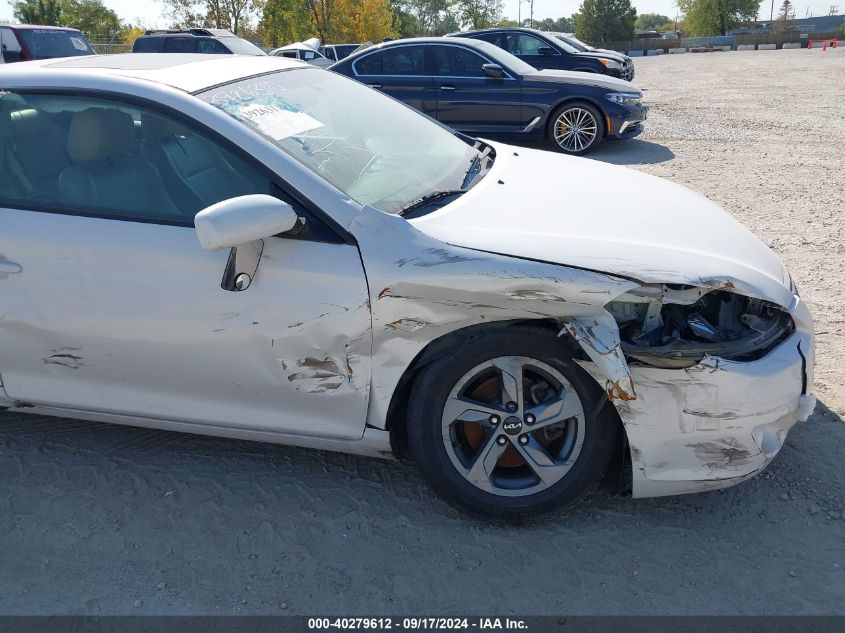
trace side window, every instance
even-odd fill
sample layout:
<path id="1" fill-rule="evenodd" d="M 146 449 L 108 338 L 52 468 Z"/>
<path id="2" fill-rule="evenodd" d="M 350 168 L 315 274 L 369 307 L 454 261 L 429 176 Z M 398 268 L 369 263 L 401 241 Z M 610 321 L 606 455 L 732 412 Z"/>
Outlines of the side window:
<path id="1" fill-rule="evenodd" d="M 497 32 L 495 33 L 485 33 L 478 36 L 478 39 L 488 42 L 498 47 L 504 49 L 508 49 L 505 41 L 507 36 L 503 33 Z"/>
<path id="2" fill-rule="evenodd" d="M 190 224 L 198 211 L 219 201 L 241 195 L 270 192 L 270 180 L 260 171 L 183 122 L 138 106 L 82 96 L 2 93 L 0 97 L 0 162 L 7 177 L 0 179 L 0 205 L 34 207 L 44 210 L 140 221 L 180 224 Z"/>
<path id="3" fill-rule="evenodd" d="M 361 59 L 355 65 L 355 69 L 359 75 L 425 75 L 425 49 L 421 46 L 398 46 L 379 51 Z"/>
<path id="4" fill-rule="evenodd" d="M 196 42 L 194 38 L 190 37 L 178 37 L 174 38 L 168 38 L 167 43 L 167 51 L 173 53 L 192 53 L 196 52 Z"/>
<path id="5" fill-rule="evenodd" d="M 142 52 L 158 52 L 162 49 L 159 45 L 161 41 L 161 38 L 151 37 L 138 37 L 133 46 L 133 52 L 139 53 Z"/>
<path id="6" fill-rule="evenodd" d="M 433 53 L 436 71 L 439 76 L 458 77 L 485 77 L 482 67 L 487 61 L 477 54 L 465 48 L 454 46 L 433 46 Z"/>
<path id="7" fill-rule="evenodd" d="M 227 54 L 231 52 L 216 40 L 210 39 L 198 39 L 196 44 L 197 48 L 197 53 L 210 54 Z"/>
<path id="8" fill-rule="evenodd" d="M 0 46 L 2 49 L 2 57 L 4 62 L 9 63 L 21 61 L 21 48 L 15 33 L 9 28 L 0 28 Z"/>
<path id="9" fill-rule="evenodd" d="M 509 52 L 515 55 L 539 55 L 539 49 L 542 47 L 549 47 L 549 44 L 531 35 L 521 34 L 517 34 L 508 36 L 508 48 Z"/>

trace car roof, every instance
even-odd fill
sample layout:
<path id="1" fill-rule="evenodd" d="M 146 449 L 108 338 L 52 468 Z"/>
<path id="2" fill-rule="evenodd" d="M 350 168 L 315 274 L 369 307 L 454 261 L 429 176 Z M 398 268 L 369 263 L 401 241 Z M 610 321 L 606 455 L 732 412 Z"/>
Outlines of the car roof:
<path id="1" fill-rule="evenodd" d="M 43 82 L 46 77 L 41 73 L 59 74 L 68 73 L 81 74 L 100 81 L 105 76 L 126 77 L 163 84 L 192 93 L 214 86 L 265 73 L 294 68 L 314 68 L 297 60 L 278 57 L 262 56 L 189 54 L 127 53 L 114 55 L 97 55 L 33 61 L 6 65 L 3 71 L 5 77 L 22 76 L 37 82 Z"/>
<path id="2" fill-rule="evenodd" d="M 360 53 L 373 51 L 380 48 L 391 47 L 395 45 L 422 44 L 463 44 L 472 47 L 484 46 L 485 44 L 476 39 L 457 37 L 449 37 L 449 38 L 434 36 L 429 37 L 419 37 L 393 40 L 377 43 L 362 50 Z"/>
<path id="3" fill-rule="evenodd" d="M 519 32 L 535 34 L 545 34 L 546 32 L 536 29 L 525 27 L 490 27 L 492 28 L 479 29 L 475 29 L 449 34 L 449 37 L 459 37 L 466 34 L 477 34 L 491 32 Z"/>
<path id="4" fill-rule="evenodd" d="M 78 31 L 78 29 L 70 27 L 24 24 L 2 24 L 2 26 L 17 30 L 44 30 L 67 31 Z"/>

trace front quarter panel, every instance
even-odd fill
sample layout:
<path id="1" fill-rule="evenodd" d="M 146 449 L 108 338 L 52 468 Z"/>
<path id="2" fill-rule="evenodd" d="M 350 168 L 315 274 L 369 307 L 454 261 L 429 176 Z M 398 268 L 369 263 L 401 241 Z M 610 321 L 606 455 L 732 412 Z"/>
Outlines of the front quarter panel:
<path id="1" fill-rule="evenodd" d="M 368 425 L 386 429 L 388 408 L 397 386 L 405 371 L 429 343 L 449 333 L 473 325 L 518 319 L 554 319 L 562 324 L 566 319 L 606 314 L 603 305 L 638 284 L 600 273 L 514 258 L 453 246 L 421 233 L 403 218 L 386 214 L 365 206 L 351 228 L 359 244 L 368 278 L 373 325 L 373 376 Z"/>

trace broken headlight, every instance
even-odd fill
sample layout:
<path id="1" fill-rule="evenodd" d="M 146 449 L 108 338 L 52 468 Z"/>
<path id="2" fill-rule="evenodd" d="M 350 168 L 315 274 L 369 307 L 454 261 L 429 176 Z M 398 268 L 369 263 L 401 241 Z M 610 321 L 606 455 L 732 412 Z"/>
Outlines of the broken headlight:
<path id="1" fill-rule="evenodd" d="M 619 324 L 623 352 L 628 357 L 656 367 L 681 368 L 695 365 L 707 355 L 736 360 L 754 360 L 766 354 L 794 330 L 794 324 L 789 314 L 775 304 L 722 290 L 710 290 L 694 287 L 672 286 L 644 286 L 627 293 L 605 306 Z"/>

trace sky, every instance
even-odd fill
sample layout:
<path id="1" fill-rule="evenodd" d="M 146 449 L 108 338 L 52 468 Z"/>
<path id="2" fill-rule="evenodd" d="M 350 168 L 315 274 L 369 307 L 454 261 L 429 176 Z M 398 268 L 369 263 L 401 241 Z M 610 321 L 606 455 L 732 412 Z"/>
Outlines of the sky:
<path id="1" fill-rule="evenodd" d="M 162 15 L 163 3 L 159 0 L 104 0 L 104 4 L 115 11 L 122 20 L 135 24 L 139 23 L 148 28 L 162 28 L 167 26 L 167 19 Z M 570 15 L 578 10 L 582 0 L 534 0 L 534 19 L 553 18 Z M 830 4 L 840 4 L 840 13 L 845 13 L 845 0 L 793 0 L 797 17 L 804 17 L 808 9 L 815 15 L 827 15 Z M 631 0 L 638 13 L 659 13 L 674 18 L 677 11 L 673 0 Z M 504 13 L 507 18 L 517 19 L 521 0 L 504 0 Z M 12 5 L 5 0 L 0 0 L 0 21 L 9 21 L 12 17 Z M 771 8 L 771 0 L 761 0 L 760 19 L 768 19 Z M 521 8 L 523 19 L 529 15 L 529 0 L 523 0 Z M 775 14 L 782 0 L 775 0 Z"/>

